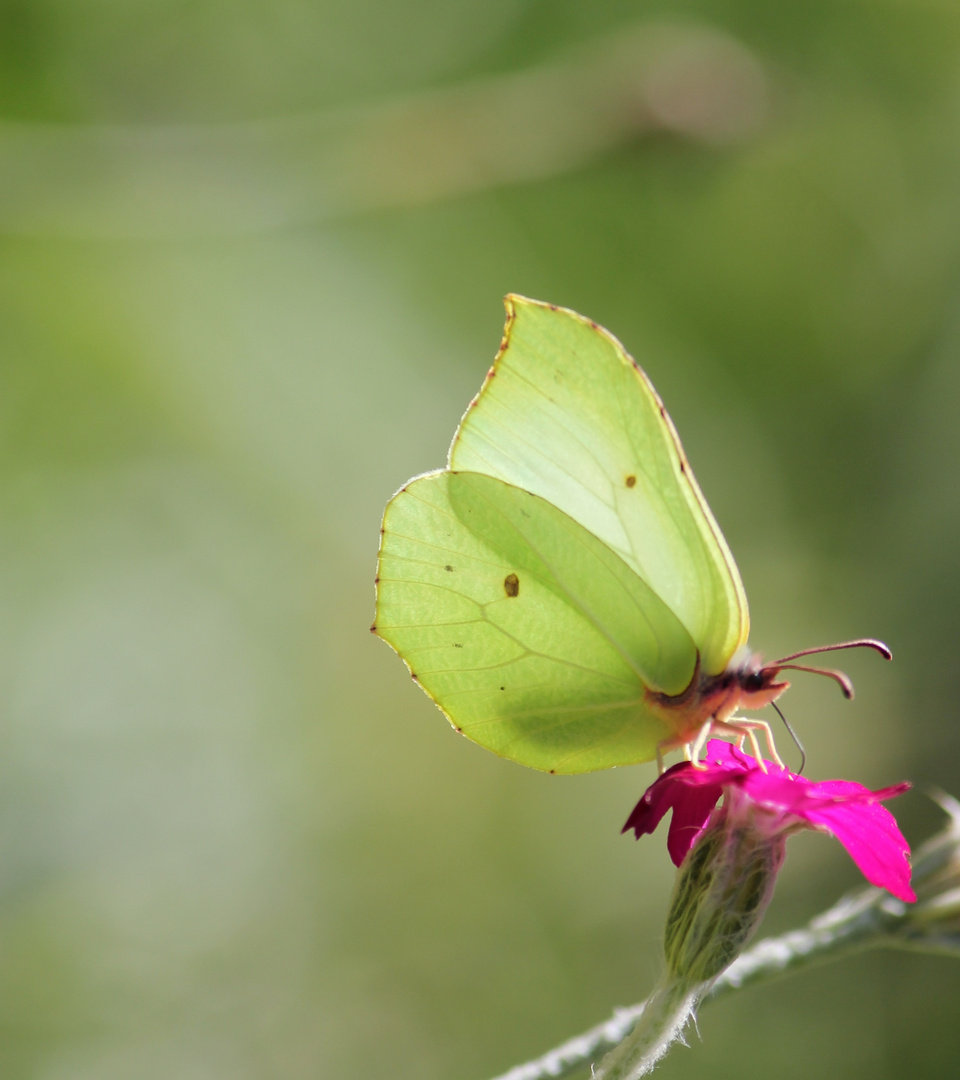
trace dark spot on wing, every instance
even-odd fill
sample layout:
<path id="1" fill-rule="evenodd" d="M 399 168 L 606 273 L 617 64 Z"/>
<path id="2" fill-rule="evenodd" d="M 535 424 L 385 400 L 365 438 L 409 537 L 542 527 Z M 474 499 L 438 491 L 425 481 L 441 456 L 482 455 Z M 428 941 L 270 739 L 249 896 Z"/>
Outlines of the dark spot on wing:
<path id="1" fill-rule="evenodd" d="M 634 487 L 636 483 L 636 475 L 627 475 L 625 482 L 627 487 L 630 488 Z"/>
<path id="2" fill-rule="evenodd" d="M 370 626 L 370 632 L 372 633 L 376 633 L 377 629 L 376 623 Z"/>
<path id="3" fill-rule="evenodd" d="M 380 579 L 379 580 L 379 576 L 376 576 L 374 580 L 374 584 L 378 584 Z"/>
<path id="4" fill-rule="evenodd" d="M 504 691 L 505 689 L 505 687 L 504 686 L 500 686 L 499 690 Z"/>
<path id="5" fill-rule="evenodd" d="M 458 648 L 463 648 L 463 644 L 461 643 L 453 643 L 453 647 Z"/>
<path id="6" fill-rule="evenodd" d="M 556 774 L 556 770 L 551 768 L 549 771 L 550 776 L 551 775 L 555 775 Z"/>
<path id="7" fill-rule="evenodd" d="M 507 597 L 516 597 L 519 592 L 519 578 L 514 572 L 505 577 L 504 582 L 504 589 Z"/>
<path id="8" fill-rule="evenodd" d="M 448 564 L 444 566 L 445 571 L 450 572 L 454 569 L 452 565 Z"/>
<path id="9" fill-rule="evenodd" d="M 599 330 L 600 328 L 598 324 L 596 322 L 592 320 L 588 320 L 589 325 L 595 330 Z"/>
<path id="10" fill-rule="evenodd" d="M 418 681 L 418 677 L 415 673 L 411 672 L 411 676 L 412 680 L 417 681 Z"/>
<path id="11" fill-rule="evenodd" d="M 680 471 L 685 474 L 686 470 L 686 463 L 682 458 L 680 461 Z"/>

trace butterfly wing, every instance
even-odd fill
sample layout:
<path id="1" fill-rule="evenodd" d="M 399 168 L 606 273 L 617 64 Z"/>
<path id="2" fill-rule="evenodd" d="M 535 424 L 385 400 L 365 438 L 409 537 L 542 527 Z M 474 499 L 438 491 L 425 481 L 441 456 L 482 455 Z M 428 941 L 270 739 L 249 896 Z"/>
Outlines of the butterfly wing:
<path id="1" fill-rule="evenodd" d="M 648 378 L 610 333 L 574 312 L 515 296 L 506 297 L 507 324 L 501 350 L 481 390 L 465 414 L 450 450 L 449 468 L 488 474 L 540 496 L 564 511 L 617 553 L 680 619 L 699 649 L 706 674 L 723 672 L 734 652 L 748 639 L 749 619 L 746 598 L 734 560 L 690 470 L 675 430 Z"/>
<path id="2" fill-rule="evenodd" d="M 542 770 L 571 774 L 651 759 L 670 729 L 648 703 L 647 689 L 676 695 L 690 683 L 696 664 L 696 646 L 676 616 L 613 550 L 558 508 L 538 497 L 492 477 L 470 473 L 436 472 L 411 481 L 387 505 L 382 530 L 375 629 L 405 660 L 414 676 L 459 731 L 502 756 Z"/>

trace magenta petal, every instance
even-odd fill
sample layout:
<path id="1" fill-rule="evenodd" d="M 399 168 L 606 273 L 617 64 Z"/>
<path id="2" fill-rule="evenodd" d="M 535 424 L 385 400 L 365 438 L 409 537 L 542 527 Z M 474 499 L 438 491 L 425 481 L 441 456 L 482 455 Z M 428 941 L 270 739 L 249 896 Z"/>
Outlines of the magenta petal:
<path id="1" fill-rule="evenodd" d="M 644 793 L 630 814 L 621 831 L 626 832 L 633 828 L 637 840 L 643 835 L 652 833 L 668 810 L 672 808 L 674 796 L 674 785 L 667 780 L 679 765 L 660 776 Z"/>
<path id="2" fill-rule="evenodd" d="M 909 788 L 909 784 L 901 784 L 875 792 L 856 782 L 837 780 L 816 783 L 753 771 L 741 777 L 740 786 L 757 804 L 765 809 L 804 821 L 814 827 L 830 831 L 842 843 L 868 881 L 886 889 L 899 898 L 912 902 L 915 898 L 910 886 L 909 848 L 892 815 L 878 804 L 880 800 L 900 794 Z"/>
<path id="3" fill-rule="evenodd" d="M 914 902 L 916 897 L 910 885 L 909 847 L 890 812 L 875 802 L 850 802 L 825 803 L 804 815 L 810 823 L 828 830 L 841 842 L 866 879 L 872 884 L 885 889 L 898 898 L 907 902 Z"/>
<path id="4" fill-rule="evenodd" d="M 736 770 L 720 767 L 696 768 L 685 762 L 674 766 L 657 779 L 646 791 L 631 813 L 623 827 L 623 832 L 633 829 L 637 838 L 654 831 L 668 810 L 674 811 L 668 836 L 668 850 L 675 865 L 679 866 L 706 822 L 723 792 L 721 780 L 735 774 Z"/>
<path id="5" fill-rule="evenodd" d="M 680 866 L 725 790 L 739 789 L 747 802 L 737 804 L 748 809 L 751 804 L 767 818 L 764 827 L 771 836 L 802 824 L 832 833 L 844 846 L 868 881 L 905 901 L 916 900 L 910 885 L 909 848 L 892 815 L 878 803 L 906 791 L 910 784 L 901 784 L 875 791 L 853 781 L 833 780 L 814 783 L 767 761 L 762 769 L 756 761 L 729 743 L 712 739 L 707 745 L 703 762 L 697 767 L 688 762 L 673 766 L 648 788 L 623 827 L 623 832 L 633 829 L 637 837 L 654 831 L 669 809 L 673 813 L 668 835 L 668 850 L 675 865 Z"/>
<path id="6" fill-rule="evenodd" d="M 718 785 L 686 787 L 682 797 L 675 800 L 667 841 L 668 852 L 675 866 L 679 867 L 709 819 L 711 813 L 722 793 L 722 786 Z"/>
<path id="7" fill-rule="evenodd" d="M 881 802 L 900 795 L 909 790 L 911 786 L 909 782 L 904 782 L 874 791 L 853 781 L 832 780 L 819 782 L 811 785 L 810 793 L 819 796 L 841 796 L 848 799 L 852 794 L 859 794 L 867 797 L 869 802 Z"/>
<path id="8" fill-rule="evenodd" d="M 733 744 L 720 739 L 712 739 L 707 742 L 704 753 L 704 763 L 711 765 L 724 765 L 732 767 L 738 771 L 744 771 L 757 768 L 757 764 L 754 758 L 747 755 Z"/>
<path id="9" fill-rule="evenodd" d="M 852 781 L 838 780 L 828 780 L 812 783 L 809 787 L 809 793 L 816 798 L 841 799 L 839 800 L 859 799 L 869 801 L 880 801 L 885 798 L 891 797 L 890 793 L 899 794 L 901 789 L 906 791 L 909 785 L 899 785 L 895 788 L 890 788 L 875 792 L 861 784 Z"/>
<path id="10" fill-rule="evenodd" d="M 809 802 L 808 793 L 812 785 L 803 778 L 797 778 L 780 770 L 764 772 L 756 768 L 742 775 L 738 786 L 755 802 L 766 809 L 785 814 L 794 814 L 803 816 L 803 809 Z"/>

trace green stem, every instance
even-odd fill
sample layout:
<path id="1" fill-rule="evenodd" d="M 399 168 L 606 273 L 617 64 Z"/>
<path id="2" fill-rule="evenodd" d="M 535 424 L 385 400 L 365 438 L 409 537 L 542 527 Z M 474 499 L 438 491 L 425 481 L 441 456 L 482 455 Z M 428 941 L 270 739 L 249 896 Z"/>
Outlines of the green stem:
<path id="1" fill-rule="evenodd" d="M 780 976 L 814 963 L 837 958 L 873 945 L 892 943 L 887 936 L 888 923 L 898 918 L 877 901 L 879 891 L 870 889 L 843 900 L 803 929 L 763 940 L 747 950 L 720 975 L 703 1001 L 709 1001 L 731 990 Z M 642 1031 L 636 1046 L 644 1052 L 651 1051 L 646 1041 L 659 1030 L 662 1036 L 671 1003 L 675 1008 L 678 1003 L 657 999 L 657 991 L 648 1001 L 657 1003 L 657 1012 L 646 1019 L 648 1002 L 617 1010 L 613 1017 L 534 1060 L 518 1066 L 499 1076 L 495 1080 L 556 1080 L 570 1075 L 622 1044 L 633 1031 Z M 644 1073 L 614 1072 L 598 1073 L 605 1080 L 619 1080 Z"/>
<path id="2" fill-rule="evenodd" d="M 694 987 L 674 981 L 664 981 L 647 1000 L 631 1031 L 603 1060 L 594 1073 L 596 1080 L 635 1080 L 649 1073 L 679 1035 L 702 995 L 703 987 Z"/>

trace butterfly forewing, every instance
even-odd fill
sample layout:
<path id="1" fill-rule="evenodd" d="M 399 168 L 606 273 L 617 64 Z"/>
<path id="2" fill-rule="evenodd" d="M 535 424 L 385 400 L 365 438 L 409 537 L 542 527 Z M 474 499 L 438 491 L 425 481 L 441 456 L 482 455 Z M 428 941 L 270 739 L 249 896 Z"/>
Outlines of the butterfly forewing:
<path id="1" fill-rule="evenodd" d="M 376 631 L 400 653 L 419 682 L 462 733 L 499 754 L 538 769 L 575 773 L 651 759 L 669 729 L 647 703 L 647 690 L 677 694 L 689 684 L 696 662 L 696 646 L 677 617 L 615 552 L 562 511 L 535 495 L 491 477 L 472 473 L 440 472 L 415 479 L 392 499 L 385 512 L 379 568 Z"/>
<path id="2" fill-rule="evenodd" d="M 508 321 L 501 351 L 481 391 L 465 415 L 450 450 L 450 468 L 487 474 L 533 493 L 562 510 L 620 556 L 679 618 L 700 650 L 703 670 L 711 675 L 723 671 L 736 649 L 746 641 L 749 627 L 746 597 L 733 559 L 688 466 L 674 430 L 652 385 L 613 336 L 572 311 L 513 296 L 507 298 Z"/>

